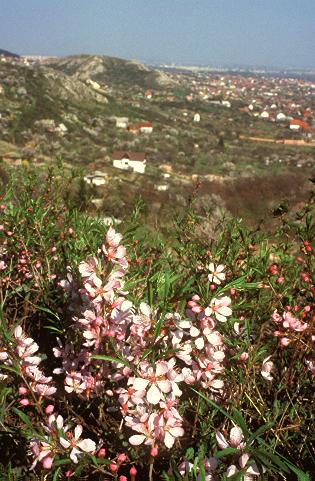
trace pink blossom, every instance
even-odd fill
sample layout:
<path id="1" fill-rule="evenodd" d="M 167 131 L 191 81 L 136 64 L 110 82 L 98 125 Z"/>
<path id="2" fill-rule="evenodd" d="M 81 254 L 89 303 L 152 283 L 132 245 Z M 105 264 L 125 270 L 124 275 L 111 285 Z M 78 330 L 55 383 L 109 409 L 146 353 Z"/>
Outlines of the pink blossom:
<path id="1" fill-rule="evenodd" d="M 226 297 L 212 299 L 210 306 L 205 309 L 205 315 L 211 317 L 212 314 L 214 314 L 216 318 L 219 322 L 226 322 L 227 318 L 227 317 L 231 316 L 232 312 L 231 308 L 227 306 L 231 305 L 231 300 L 229 297 L 225 296 Z"/>
<path id="2" fill-rule="evenodd" d="M 135 445 L 139 445 L 143 443 L 147 445 L 154 445 L 156 440 L 160 434 L 160 429 L 159 422 L 161 418 L 155 413 L 150 414 L 144 413 L 139 419 L 135 418 L 127 417 L 126 420 L 126 425 L 132 428 L 132 429 L 141 434 L 131 436 L 129 439 L 130 444 Z"/>
<path id="3" fill-rule="evenodd" d="M 88 453 L 92 453 L 96 450 L 96 446 L 95 442 L 90 439 L 85 439 L 79 440 L 83 430 L 81 425 L 77 425 L 74 431 L 74 437 L 70 441 L 60 436 L 60 444 L 66 449 L 71 448 L 70 458 L 76 465 L 78 462 L 78 455 L 82 454 L 82 451 Z"/>
<path id="4" fill-rule="evenodd" d="M 222 449 L 229 447 L 240 449 L 242 449 L 244 446 L 243 440 L 244 438 L 243 432 L 241 428 L 237 426 L 236 426 L 231 429 L 230 434 L 229 440 L 227 440 L 221 432 L 217 432 L 216 435 L 216 439 L 219 446 Z"/>

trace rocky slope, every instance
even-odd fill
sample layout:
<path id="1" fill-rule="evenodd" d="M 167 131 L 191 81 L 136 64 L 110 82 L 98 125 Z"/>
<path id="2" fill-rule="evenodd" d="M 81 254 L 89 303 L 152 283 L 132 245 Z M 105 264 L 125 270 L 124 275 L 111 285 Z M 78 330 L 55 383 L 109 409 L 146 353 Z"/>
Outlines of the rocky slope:
<path id="1" fill-rule="evenodd" d="M 78 79 L 85 81 L 89 79 L 106 84 L 124 85 L 129 87 L 133 85 L 145 88 L 153 88 L 164 87 L 171 84 L 170 79 L 165 74 L 148 68 L 136 61 L 131 61 L 113 57 L 97 55 L 78 55 L 59 58 L 51 59 L 46 62 L 47 66 L 63 72 L 72 77 Z"/>

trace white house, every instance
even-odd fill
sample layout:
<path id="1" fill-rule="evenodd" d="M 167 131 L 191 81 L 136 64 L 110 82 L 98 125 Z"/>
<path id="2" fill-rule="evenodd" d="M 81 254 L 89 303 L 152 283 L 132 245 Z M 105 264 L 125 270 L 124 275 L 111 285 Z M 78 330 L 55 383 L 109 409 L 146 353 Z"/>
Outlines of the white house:
<path id="1" fill-rule="evenodd" d="M 269 114 L 268 112 L 264 110 L 260 115 L 260 117 L 264 119 L 268 119 L 269 118 Z"/>
<path id="2" fill-rule="evenodd" d="M 200 122 L 200 114 L 198 113 L 197 112 L 194 116 L 194 117 L 193 121 L 196 122 Z"/>
<path id="3" fill-rule="evenodd" d="M 278 121 L 285 121 L 287 118 L 285 114 L 281 112 L 277 114 L 276 119 Z"/>
<path id="4" fill-rule="evenodd" d="M 112 155 L 113 162 L 113 166 L 120 169 L 127 170 L 139 173 L 145 173 L 146 163 L 145 154 L 142 152 L 133 152 L 115 151 Z"/>
<path id="5" fill-rule="evenodd" d="M 95 171 L 94 173 L 89 174 L 84 177 L 84 181 L 89 184 L 91 184 L 97 186 L 103 185 L 107 183 L 107 173 L 104 173 L 99 171 Z"/>
<path id="6" fill-rule="evenodd" d="M 129 120 L 127 117 L 116 117 L 115 119 L 116 123 L 116 127 L 119 128 L 127 129 Z"/>
<path id="7" fill-rule="evenodd" d="M 226 100 L 222 100 L 221 105 L 228 108 L 231 108 L 231 102 Z"/>

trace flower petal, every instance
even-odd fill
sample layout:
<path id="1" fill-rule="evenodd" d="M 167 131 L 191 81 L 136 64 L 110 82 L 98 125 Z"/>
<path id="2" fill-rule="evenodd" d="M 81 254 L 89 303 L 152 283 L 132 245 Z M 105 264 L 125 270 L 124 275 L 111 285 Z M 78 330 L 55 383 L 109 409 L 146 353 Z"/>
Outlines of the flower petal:
<path id="1" fill-rule="evenodd" d="M 230 443 L 232 447 L 238 447 L 244 438 L 243 432 L 241 428 L 237 426 L 236 426 L 232 428 L 230 434 Z"/>
<path id="2" fill-rule="evenodd" d="M 134 435 L 129 438 L 130 445 L 131 444 L 135 446 L 142 444 L 143 442 L 146 438 L 146 436 L 142 435 Z"/>
<path id="3" fill-rule="evenodd" d="M 147 399 L 149 403 L 154 404 L 158 404 L 161 398 L 161 392 L 156 385 L 152 384 L 150 388 L 147 393 Z"/>
<path id="4" fill-rule="evenodd" d="M 77 425 L 74 431 L 74 439 L 77 441 L 80 437 L 82 433 L 83 429 L 81 425 Z"/>
<path id="5" fill-rule="evenodd" d="M 229 445 L 225 438 L 221 432 L 216 432 L 216 439 L 219 446 L 219 447 L 223 449 L 229 447 Z"/>
<path id="6" fill-rule="evenodd" d="M 83 440 L 77 443 L 77 445 L 82 451 L 87 452 L 92 452 L 96 450 L 96 446 L 95 442 L 90 439 L 83 439 Z"/>

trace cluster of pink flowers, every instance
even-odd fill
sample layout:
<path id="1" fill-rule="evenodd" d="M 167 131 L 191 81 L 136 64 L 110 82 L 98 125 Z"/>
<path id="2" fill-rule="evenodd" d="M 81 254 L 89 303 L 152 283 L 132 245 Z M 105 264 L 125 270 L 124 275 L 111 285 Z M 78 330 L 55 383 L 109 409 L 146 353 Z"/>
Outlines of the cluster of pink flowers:
<path id="1" fill-rule="evenodd" d="M 72 306 L 78 312 L 74 319 L 74 328 L 80 340 L 76 347 L 73 343 L 62 346 L 61 340 L 53 352 L 63 365 L 53 372 L 64 375 L 65 392 L 87 398 L 103 394 L 114 400 L 111 410 L 117 410 L 117 398 L 123 424 L 137 433 L 129 437 L 131 445 L 150 444 L 153 454 L 161 442 L 170 449 L 177 438 L 184 435 L 183 419 L 180 413 L 180 400 L 185 385 L 197 385 L 216 396 L 223 393 L 223 380 L 219 378 L 224 368 L 225 349 L 222 337 L 216 329 L 216 321 L 225 322 L 232 313 L 228 296 L 211 299 L 204 308 L 199 296 L 195 295 L 189 303 L 184 320 L 178 313 L 168 313 L 162 317 L 143 301 L 138 308 L 125 298 L 124 279 L 128 266 L 125 247 L 120 244 L 122 237 L 111 226 L 96 256 L 79 264 L 83 287 L 78 289 L 70 275 L 62 284 L 71 295 L 72 300 L 80 298 L 79 310 Z M 220 274 L 220 283 L 223 279 L 223 266 L 219 266 L 216 276 Z"/>
<path id="2" fill-rule="evenodd" d="M 226 477 L 230 477 L 236 475 L 241 468 L 244 474 L 242 479 L 246 481 L 253 481 L 256 477 L 261 475 L 261 473 L 266 471 L 265 466 L 258 467 L 257 465 L 247 452 L 246 453 L 247 448 L 242 429 L 237 426 L 235 426 L 231 429 L 228 440 L 221 431 L 216 433 L 216 439 L 218 446 L 222 449 L 232 448 L 232 449 L 236 450 L 236 454 L 232 454 L 235 463 L 236 460 L 238 465 L 232 464 L 226 469 Z M 214 481 L 218 479 L 215 473 L 218 466 L 218 459 L 214 457 L 207 458 L 204 458 L 203 465 L 205 472 L 204 476 L 207 481 Z M 186 460 L 184 460 L 178 467 L 179 473 L 184 477 L 193 470 L 194 464 Z M 198 473 L 197 480 L 201 479 L 200 473 L 199 475 Z"/>
<path id="3" fill-rule="evenodd" d="M 88 438 L 86 439 L 81 439 L 81 436 L 83 429 L 81 425 L 77 425 L 72 433 L 69 426 L 64 424 L 64 418 L 60 415 L 51 414 L 48 418 L 47 423 L 42 425 L 43 428 L 46 434 L 38 438 L 34 438 L 30 444 L 31 454 L 33 458 L 31 469 L 34 469 L 38 462 L 42 463 L 43 469 L 51 469 L 55 455 L 69 456 L 73 463 L 78 464 L 78 457 L 84 453 L 88 453 L 93 454 L 96 450 L 96 446 L 95 442 Z"/>
<path id="4" fill-rule="evenodd" d="M 308 328 L 308 324 L 302 321 L 293 315 L 291 311 L 285 311 L 281 316 L 276 309 L 272 315 L 272 319 L 278 326 L 282 325 L 283 330 L 278 330 L 274 331 L 274 335 L 280 339 L 280 345 L 284 347 L 288 345 L 296 339 L 291 334 L 298 333 L 302 333 Z"/>
<path id="5" fill-rule="evenodd" d="M 250 459 L 250 455 L 246 451 L 246 444 L 244 440 L 244 436 L 243 432 L 241 428 L 236 426 L 231 429 L 228 441 L 221 432 L 217 432 L 216 435 L 217 443 L 221 449 L 232 448 L 236 449 L 240 451 L 240 455 L 238 455 L 238 464 L 241 469 L 247 468 L 244 475 L 244 479 L 246 479 L 246 481 L 250 481 L 254 479 L 254 476 L 258 476 L 261 474 L 261 470 L 259 470 L 257 464 Z M 227 468 L 226 475 L 228 478 L 234 475 L 240 470 L 234 463 Z M 262 467 L 261 469 L 266 470 Z"/>
<path id="6" fill-rule="evenodd" d="M 23 396 L 31 394 L 38 396 L 39 398 L 52 396 L 57 391 L 53 383 L 52 377 L 46 377 L 42 370 L 38 367 L 42 361 L 41 357 L 36 354 L 39 348 L 39 347 L 32 338 L 28 337 L 24 332 L 21 326 L 16 326 L 14 333 L 15 340 L 11 344 L 10 349 L 0 351 L 0 360 L 3 361 L 3 365 L 17 369 L 25 384 L 19 387 L 19 394 Z M 20 405 L 25 406 L 31 403 L 29 397 L 25 397 L 20 400 Z M 4 373 L 0 374 L 0 379 L 5 379 L 8 375 Z"/>

